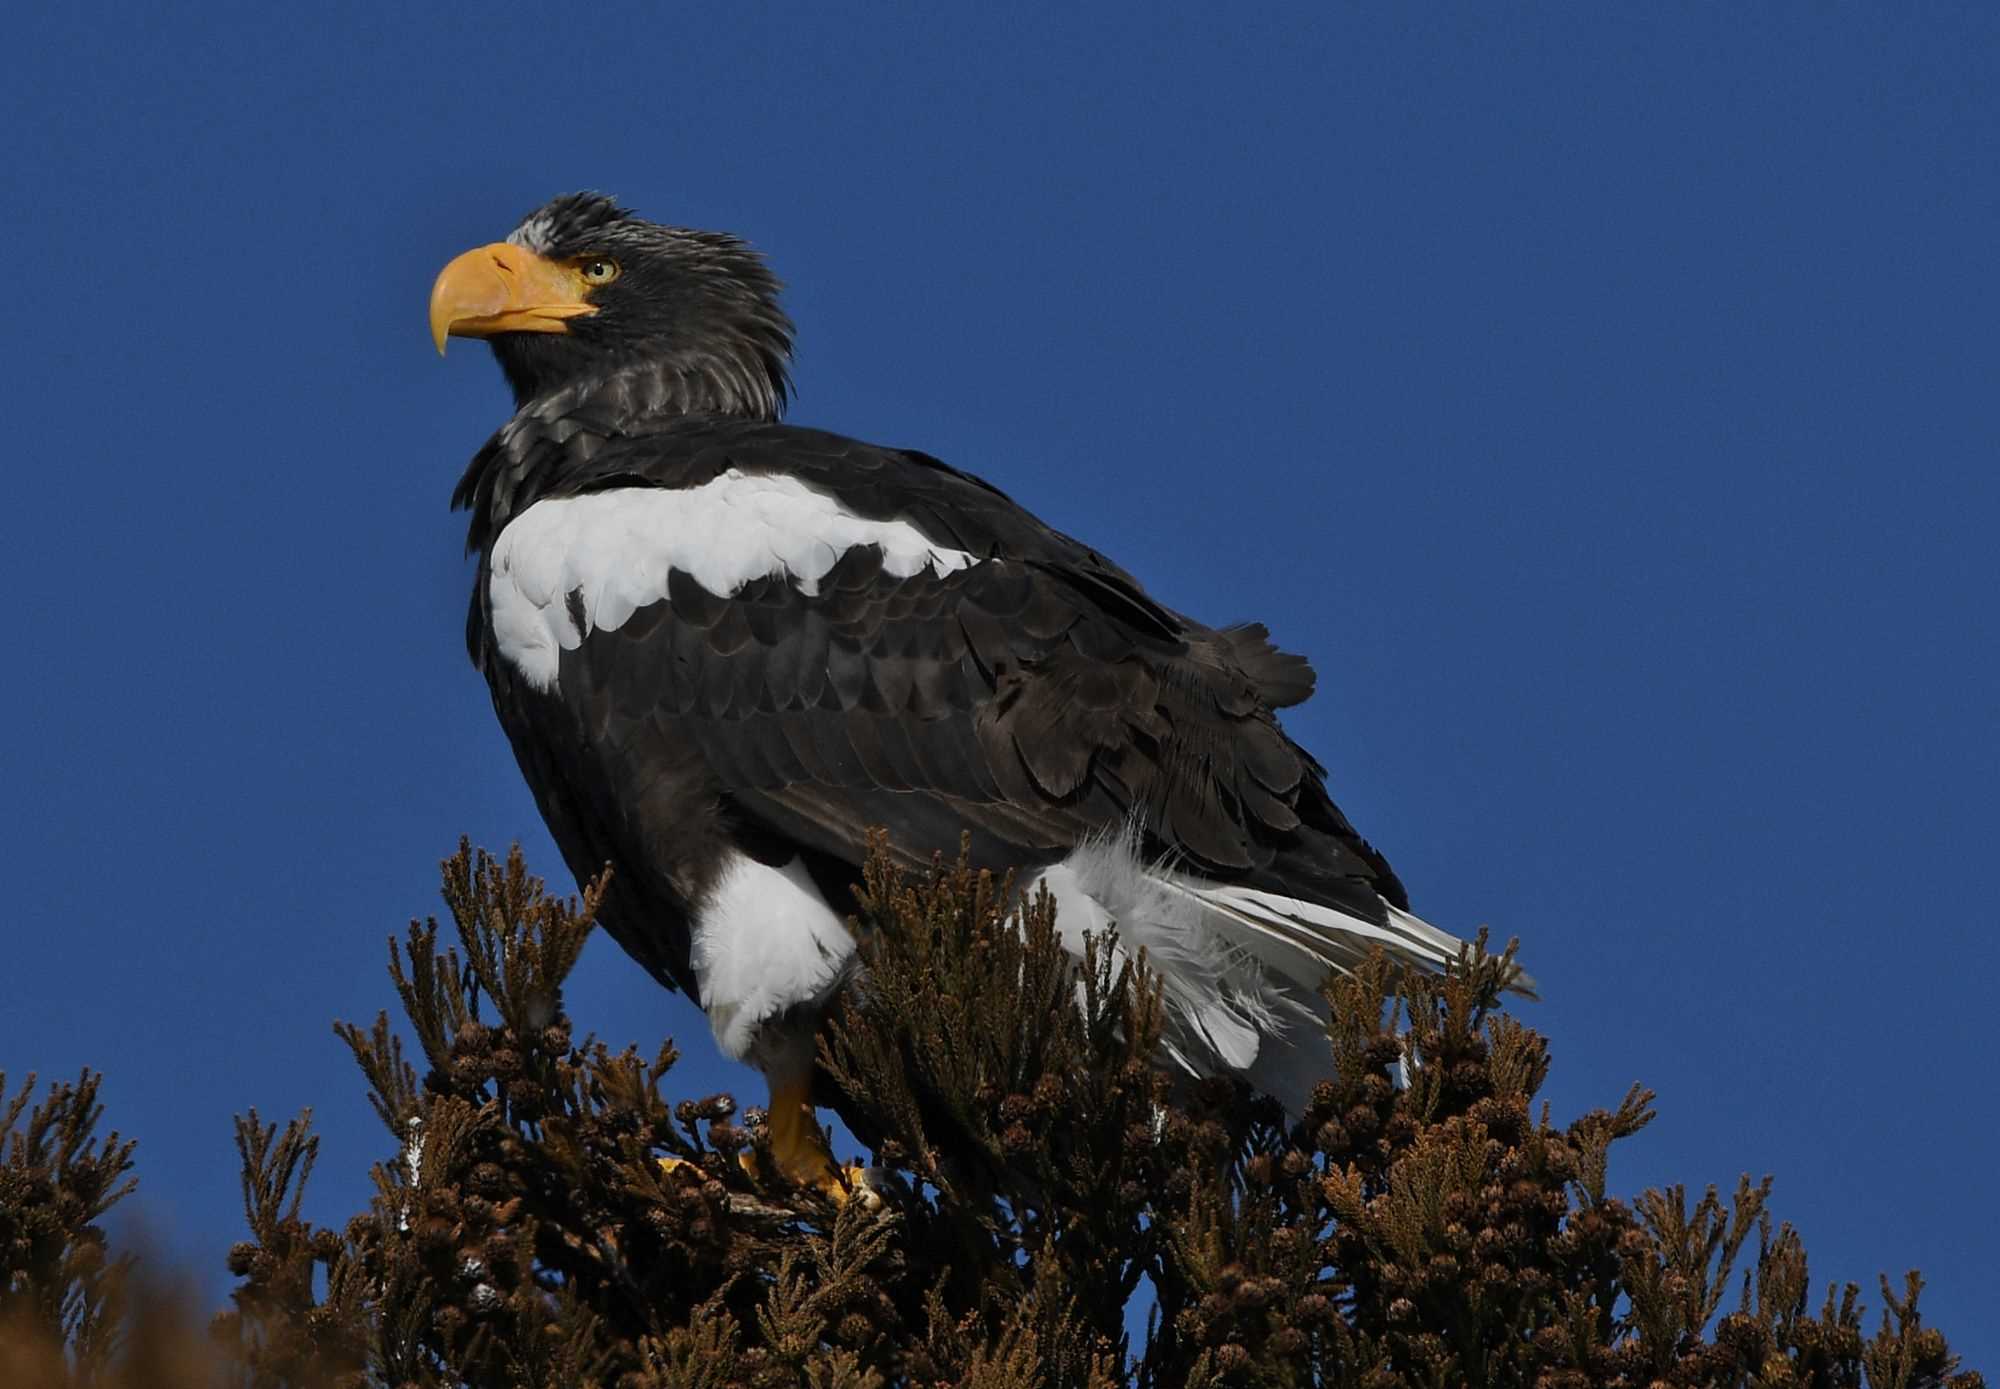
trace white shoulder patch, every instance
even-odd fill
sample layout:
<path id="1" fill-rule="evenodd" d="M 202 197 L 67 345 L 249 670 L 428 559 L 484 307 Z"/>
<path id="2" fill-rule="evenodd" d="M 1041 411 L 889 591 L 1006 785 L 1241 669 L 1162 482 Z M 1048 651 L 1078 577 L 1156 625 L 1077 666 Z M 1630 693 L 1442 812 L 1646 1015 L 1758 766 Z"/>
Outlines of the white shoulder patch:
<path id="1" fill-rule="evenodd" d="M 554 688 L 561 650 L 574 650 L 592 630 L 617 630 L 637 609 L 665 599 L 669 571 L 681 571 L 716 596 L 731 596 L 755 579 L 781 573 L 808 596 L 850 547 L 879 546 L 885 572 L 906 579 L 927 568 L 944 575 L 978 562 L 969 552 L 936 545 L 907 520 L 877 521 L 851 515 L 832 497 L 789 475 L 751 475 L 732 469 L 704 485 L 686 489 L 629 488 L 538 501 L 509 523 L 492 546 L 488 597 L 498 653 L 538 690 Z"/>
<path id="2" fill-rule="evenodd" d="M 822 1004 L 843 978 L 857 947 L 842 918 L 833 911 L 796 858 L 782 867 L 771 867 L 733 850 L 713 889 L 696 910 L 692 930 L 691 961 L 704 1010 L 720 1048 L 733 1059 L 746 1059 L 762 1024 L 789 1009 Z"/>

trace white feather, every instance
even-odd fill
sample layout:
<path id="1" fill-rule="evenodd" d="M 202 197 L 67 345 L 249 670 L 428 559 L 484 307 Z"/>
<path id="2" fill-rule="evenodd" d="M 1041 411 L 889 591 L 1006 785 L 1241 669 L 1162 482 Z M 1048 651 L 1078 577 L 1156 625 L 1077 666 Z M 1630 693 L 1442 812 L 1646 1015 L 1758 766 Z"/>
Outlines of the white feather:
<path id="1" fill-rule="evenodd" d="M 794 1008 L 818 1008 L 840 984 L 854 955 L 856 945 L 841 916 L 833 911 L 796 858 L 782 867 L 772 867 L 732 850 L 719 877 L 696 911 L 692 927 L 691 961 L 704 1011 L 720 1048 L 736 1060 L 748 1057 L 764 1023 Z"/>
<path id="2" fill-rule="evenodd" d="M 1160 980 L 1169 1020 L 1164 1045 L 1170 1058 L 1192 1074 L 1238 1073 L 1297 1113 L 1329 1065 L 1319 987 L 1330 972 L 1347 972 L 1380 943 L 1397 957 L 1426 968 L 1438 968 L 1457 953 L 1459 942 L 1447 933 L 1385 903 L 1386 925 L 1326 906 L 1255 889 L 1209 882 L 1143 860 L 1131 835 L 1092 840 L 1029 882 L 1029 892 L 1046 885 L 1056 903 L 1058 932 L 1070 953 L 1082 956 L 1084 935 L 1116 925 L 1120 952 L 1142 949 Z"/>
<path id="3" fill-rule="evenodd" d="M 788 475 L 752 475 L 733 469 L 705 484 L 687 489 L 628 488 L 538 501 L 509 523 L 492 546 L 489 603 L 497 651 L 536 689 L 555 687 L 561 651 L 575 649 L 592 630 L 617 630 L 639 609 L 666 598 L 669 572 L 681 571 L 716 596 L 730 597 L 755 579 L 782 573 L 808 596 L 847 551 L 857 546 L 880 546 L 885 573 L 905 579 L 928 568 L 946 574 L 977 562 L 969 552 L 937 545 L 907 520 L 878 521 L 852 515 L 833 498 Z M 573 593 L 581 610 L 581 625 L 570 611 Z"/>
<path id="4" fill-rule="evenodd" d="M 506 238 L 507 242 L 544 255 L 550 253 L 557 231 L 556 218 L 538 212 L 523 222 Z"/>

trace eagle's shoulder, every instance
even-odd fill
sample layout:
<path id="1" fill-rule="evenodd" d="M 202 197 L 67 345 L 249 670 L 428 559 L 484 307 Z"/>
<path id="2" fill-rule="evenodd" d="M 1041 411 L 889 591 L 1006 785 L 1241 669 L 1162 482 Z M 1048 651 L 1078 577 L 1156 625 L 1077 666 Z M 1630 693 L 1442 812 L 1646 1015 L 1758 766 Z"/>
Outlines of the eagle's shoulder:
<path id="1" fill-rule="evenodd" d="M 522 412 L 490 444 L 500 478 L 490 483 L 488 497 L 466 494 L 475 511 L 492 510 L 491 532 L 480 545 L 489 551 L 516 522 L 515 549 L 535 541 L 563 515 L 563 536 L 582 518 L 599 535 L 634 535 L 634 544 L 591 544 L 591 566 L 615 586 L 621 574 L 668 558 L 645 540 L 673 531 L 699 541 L 713 581 L 739 588 L 772 544 L 784 568 L 805 573 L 821 554 L 830 561 L 856 543 L 880 548 L 892 572 L 1007 560 L 1010 570 L 1058 587 L 1122 641 L 1135 641 L 1234 672 L 1271 709 L 1295 705 L 1314 690 L 1314 674 L 1304 658 L 1276 649 L 1261 623 L 1213 629 L 1160 603 L 1134 577 L 1094 548 L 1043 522 L 987 480 L 920 451 L 879 445 L 804 425 L 726 417 L 673 417 L 613 430 L 588 399 Z M 764 531 L 743 529 L 746 506 L 763 519 Z M 575 503 L 530 516 L 537 503 Z"/>
<path id="2" fill-rule="evenodd" d="M 790 478 L 836 501 L 844 511 L 870 521 L 910 521 L 936 542 L 982 555 L 1051 564 L 1078 564 L 1116 569 L 1094 551 L 1040 521 L 994 484 L 922 452 L 871 443 L 821 429 L 785 423 L 711 417 L 652 422 L 649 427 L 578 450 L 535 496 L 562 496 L 634 487 L 684 489 L 709 483 L 727 473 Z"/>

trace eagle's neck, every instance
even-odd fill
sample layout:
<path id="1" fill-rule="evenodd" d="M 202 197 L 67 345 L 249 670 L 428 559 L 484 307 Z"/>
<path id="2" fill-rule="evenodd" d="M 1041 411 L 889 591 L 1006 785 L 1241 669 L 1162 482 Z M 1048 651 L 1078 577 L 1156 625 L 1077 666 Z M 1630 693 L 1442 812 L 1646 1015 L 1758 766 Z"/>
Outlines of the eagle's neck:
<path id="1" fill-rule="evenodd" d="M 657 350 L 625 365 L 579 377 L 570 372 L 552 373 L 535 352 L 519 350 L 496 354 L 515 398 L 518 418 L 529 413 L 546 417 L 553 411 L 585 413 L 614 427 L 685 415 L 714 415 L 769 420 L 780 416 L 790 393 L 786 359 L 789 344 L 746 336 L 726 344 L 706 343 L 697 348 Z"/>
<path id="2" fill-rule="evenodd" d="M 652 432 L 675 421 L 696 416 L 775 421 L 787 400 L 788 388 L 782 357 L 710 352 L 694 355 L 663 355 L 523 396 L 524 380 L 516 376 L 512 362 L 502 358 L 517 397 L 517 411 L 474 455 L 453 494 L 453 507 L 471 510 L 467 550 L 484 549 L 512 516 L 561 484 L 570 467 L 588 461 L 608 440 Z"/>

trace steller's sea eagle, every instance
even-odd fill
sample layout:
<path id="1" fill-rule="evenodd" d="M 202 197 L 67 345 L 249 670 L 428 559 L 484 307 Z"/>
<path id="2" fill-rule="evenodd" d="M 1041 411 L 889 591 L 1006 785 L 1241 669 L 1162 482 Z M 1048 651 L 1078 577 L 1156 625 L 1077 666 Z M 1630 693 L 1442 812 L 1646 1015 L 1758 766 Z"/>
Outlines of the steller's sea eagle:
<path id="1" fill-rule="evenodd" d="M 517 401 L 515 413 L 475 454 L 455 493 L 478 563 L 468 642 L 543 817 L 580 881 L 614 865 L 602 923 L 656 979 L 699 1000 L 721 1049 L 767 1074 L 773 1157 L 790 1178 L 838 1192 L 840 1181 L 808 1108 L 819 1017 L 853 970 L 856 948 L 844 924 L 869 827 L 885 827 L 901 851 L 923 857 L 971 832 L 974 860 L 1050 888 L 1066 944 L 1111 924 L 1164 975 L 1170 1062 L 1198 1074 L 1238 1074 L 1296 1111 L 1326 1063 L 1317 986 L 1379 944 L 1411 963 L 1438 966 L 1460 942 L 1409 913 L 1403 885 L 1329 798 L 1321 766 L 1283 732 L 1273 712 L 1306 699 L 1315 679 L 1305 660 L 1272 647 L 1261 624 L 1213 628 L 1164 607 L 1112 561 L 1030 515 L 994 486 L 927 455 L 782 423 L 793 330 L 764 261 L 735 236 L 648 223 L 599 194 L 557 197 L 497 242 L 459 255 L 438 276 L 429 306 L 432 334 L 487 338 Z"/>

